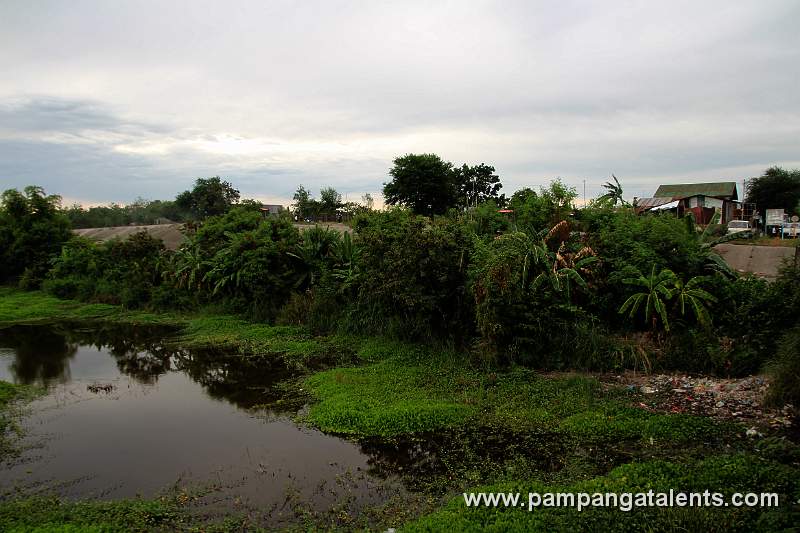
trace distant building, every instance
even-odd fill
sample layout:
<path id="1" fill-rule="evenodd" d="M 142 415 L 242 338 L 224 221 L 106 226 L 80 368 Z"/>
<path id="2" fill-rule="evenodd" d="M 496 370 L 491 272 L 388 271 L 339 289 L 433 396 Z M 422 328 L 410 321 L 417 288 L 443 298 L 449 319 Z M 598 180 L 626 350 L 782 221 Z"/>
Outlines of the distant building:
<path id="1" fill-rule="evenodd" d="M 283 212 L 284 208 L 282 205 L 272 204 L 262 204 L 260 210 L 264 216 L 276 216 Z"/>
<path id="2" fill-rule="evenodd" d="M 674 210 L 678 216 L 682 216 L 689 212 L 693 213 L 696 221 L 700 224 L 706 224 L 710 223 L 716 211 L 721 211 L 721 224 L 726 224 L 730 221 L 741 217 L 741 210 L 742 206 L 739 200 L 735 182 L 716 182 L 714 183 L 675 184 L 660 185 L 652 198 L 636 198 L 635 205 L 637 212 L 660 210 Z"/>

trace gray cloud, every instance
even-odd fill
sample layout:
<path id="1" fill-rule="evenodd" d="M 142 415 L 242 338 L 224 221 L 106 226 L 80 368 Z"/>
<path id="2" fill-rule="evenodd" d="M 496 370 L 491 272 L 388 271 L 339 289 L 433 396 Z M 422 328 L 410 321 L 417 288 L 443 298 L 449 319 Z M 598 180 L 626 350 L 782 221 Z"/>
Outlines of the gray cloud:
<path id="1" fill-rule="evenodd" d="M 800 3 L 788 0 L 754 2 L 671 2 L 664 4 L 622 2 L 302 2 L 141 2 L 126 4 L 89 1 L 37 3 L 9 2 L 0 5 L 0 93 L 0 181 L 6 186 L 22 186 L 32 180 L 66 196 L 89 201 L 128 201 L 136 196 L 167 197 L 189 186 L 195 177 L 220 174 L 235 182 L 245 195 L 286 199 L 299 182 L 316 189 L 328 183 L 351 195 L 378 191 L 394 156 L 417 151 L 436 152 L 453 162 L 494 163 L 510 192 L 519 186 L 543 184 L 556 175 L 579 187 L 586 178 L 590 196 L 615 171 L 631 195 L 649 195 L 661 180 L 741 179 L 773 164 L 800 165 L 800 39 L 795 27 L 800 15 Z"/>

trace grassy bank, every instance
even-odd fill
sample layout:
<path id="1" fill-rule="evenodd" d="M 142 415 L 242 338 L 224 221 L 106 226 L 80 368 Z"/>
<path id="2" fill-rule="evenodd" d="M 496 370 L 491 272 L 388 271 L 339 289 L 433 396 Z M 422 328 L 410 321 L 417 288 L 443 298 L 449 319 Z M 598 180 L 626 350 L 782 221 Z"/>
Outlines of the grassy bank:
<path id="1" fill-rule="evenodd" d="M 414 511 L 408 509 L 403 519 L 386 518 L 386 527 L 404 527 L 407 531 L 626 530 L 780 530 L 797 522 L 799 452 L 795 445 L 776 439 L 755 440 L 744 437 L 745 428 L 699 416 L 657 413 L 640 408 L 641 393 L 606 385 L 589 375 L 551 375 L 517 367 L 497 368 L 477 362 L 464 353 L 374 338 L 316 337 L 300 327 L 264 325 L 210 312 L 189 314 L 154 314 L 125 310 L 114 306 L 62 301 L 42 293 L 0 289 L 0 326 L 70 321 L 140 325 L 167 325 L 180 328 L 175 340 L 183 346 L 216 347 L 237 351 L 244 357 L 278 357 L 306 372 L 298 384 L 313 400 L 303 420 L 321 430 L 360 439 L 361 444 L 427 450 L 403 462 L 372 465 L 392 476 L 398 473 L 434 499 L 447 494 L 447 502 L 437 511 L 403 524 Z M 65 503 L 57 500 L 17 500 L 0 504 L 0 529 L 12 531 L 109 531 L 184 530 L 199 526 L 195 518 L 189 518 L 178 499 L 164 498 L 152 500 Z M 623 492 L 658 491 L 778 492 L 782 497 L 780 509 L 742 508 L 708 509 L 688 508 L 581 511 L 564 508 L 520 509 L 466 508 L 460 491 L 521 492 L 527 504 L 527 492 Z M 0 382 L 0 409 L 31 391 Z M 430 456 L 438 459 L 435 469 L 426 462 Z"/>
<path id="2" fill-rule="evenodd" d="M 23 500 L 15 500 L 0 504 L 0 530 L 8 533 L 15 532 L 91 532 L 143 532 L 187 529 L 188 520 L 178 500 L 165 498 L 153 500 L 129 500 L 110 502 L 91 501 L 79 502 L 66 502 L 52 498 L 31 498 Z"/>
<path id="3" fill-rule="evenodd" d="M 17 325 L 40 324 L 63 322 L 90 322 L 138 326 L 173 326 L 179 331 L 174 341 L 185 348 L 217 348 L 240 353 L 249 357 L 278 357 L 291 367 L 302 369 L 314 368 L 324 364 L 339 363 L 352 360 L 352 339 L 336 337 L 326 338 L 313 336 L 303 328 L 291 326 L 273 326 L 245 321 L 237 317 L 210 311 L 200 311 L 192 313 L 154 313 L 125 309 L 119 306 L 104 304 L 92 304 L 69 300 L 62 300 L 40 291 L 24 291 L 7 287 L 0 287 L 0 328 Z"/>
<path id="4" fill-rule="evenodd" d="M 482 424 L 518 432 L 558 433 L 588 440 L 646 440 L 650 443 L 660 440 L 684 441 L 701 440 L 732 428 L 717 425 L 707 418 L 680 414 L 670 415 L 658 414 L 631 407 L 632 397 L 617 389 L 606 389 L 594 378 L 583 375 L 546 377 L 524 368 L 498 371 L 469 363 L 465 355 L 379 340 L 370 340 L 362 343 L 357 354 L 363 364 L 345 368 L 337 368 L 314 374 L 306 379 L 305 384 L 319 401 L 311 408 L 307 419 L 325 431 L 362 436 L 391 436 L 438 430 L 458 426 Z"/>
<path id="5" fill-rule="evenodd" d="M 402 530 L 410 532 L 443 531 L 606 531 L 613 532 L 640 531 L 765 531 L 792 531 L 800 519 L 800 508 L 797 504 L 799 483 L 796 469 L 771 458 L 751 454 L 719 455 L 689 464 L 666 461 L 651 461 L 627 464 L 616 468 L 607 475 L 573 483 L 553 484 L 519 481 L 475 488 L 474 492 L 495 493 L 517 493 L 521 495 L 520 505 L 505 507 L 467 507 L 463 496 L 456 497 L 441 510 L 407 524 Z M 616 507 L 590 507 L 579 512 L 573 507 L 538 507 L 528 511 L 528 494 L 583 493 L 625 493 L 653 491 L 655 500 L 657 493 L 669 493 L 670 490 L 696 493 L 715 492 L 723 495 L 723 506 L 714 508 L 710 506 L 635 507 L 622 510 Z M 757 492 L 775 492 L 780 495 L 779 506 L 770 508 L 725 506 L 734 493 Z"/>

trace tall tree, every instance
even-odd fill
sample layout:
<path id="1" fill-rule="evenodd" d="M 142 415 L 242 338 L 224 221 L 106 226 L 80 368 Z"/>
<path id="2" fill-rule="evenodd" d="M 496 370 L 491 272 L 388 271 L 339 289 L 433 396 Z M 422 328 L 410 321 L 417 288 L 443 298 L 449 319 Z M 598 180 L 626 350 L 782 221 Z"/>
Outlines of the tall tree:
<path id="1" fill-rule="evenodd" d="M 320 197 L 321 209 L 324 214 L 328 216 L 334 216 L 341 207 L 343 207 L 341 194 L 336 191 L 333 187 L 323 187 L 320 192 Z"/>
<path id="2" fill-rule="evenodd" d="M 474 207 L 481 203 L 491 200 L 502 203 L 498 194 L 502 186 L 499 176 L 495 174 L 495 167 L 482 164 L 471 166 L 464 164 L 460 167 L 453 170 L 458 206 L 465 208 L 470 206 Z"/>
<path id="3" fill-rule="evenodd" d="M 293 196 L 294 204 L 294 208 L 300 218 L 303 218 L 311 214 L 311 205 L 312 199 L 310 191 L 308 190 L 301 184 L 297 189 Z"/>
<path id="4" fill-rule="evenodd" d="M 390 172 L 392 180 L 384 185 L 383 192 L 387 204 L 394 205 L 404 205 L 410 207 L 414 213 L 430 216 L 443 213 L 448 209 L 456 205 L 456 187 L 451 163 L 443 161 L 440 157 L 434 154 L 409 154 L 394 159 L 394 165 Z"/>
<path id="5" fill-rule="evenodd" d="M 36 287 L 48 270 L 50 259 L 60 252 L 62 244 L 71 237 L 69 222 L 66 216 L 60 210 L 60 197 L 56 195 L 46 195 L 42 187 L 36 186 L 27 186 L 22 194 L 15 189 L 6 190 L 0 199 L 0 281 L 5 281 L 22 276 L 21 284 L 28 288 Z"/>
<path id="6" fill-rule="evenodd" d="M 221 180 L 219 176 L 197 179 L 192 190 L 184 191 L 177 196 L 175 201 L 176 205 L 190 213 L 196 220 L 226 213 L 235 204 L 239 202 L 239 192 L 229 182 Z"/>
<path id="7" fill-rule="evenodd" d="M 763 214 L 766 209 L 783 209 L 788 213 L 793 213 L 800 209 L 800 169 L 787 170 L 777 166 L 773 166 L 766 170 L 762 176 L 750 180 L 747 185 L 746 202 L 755 203 L 759 212 Z"/>

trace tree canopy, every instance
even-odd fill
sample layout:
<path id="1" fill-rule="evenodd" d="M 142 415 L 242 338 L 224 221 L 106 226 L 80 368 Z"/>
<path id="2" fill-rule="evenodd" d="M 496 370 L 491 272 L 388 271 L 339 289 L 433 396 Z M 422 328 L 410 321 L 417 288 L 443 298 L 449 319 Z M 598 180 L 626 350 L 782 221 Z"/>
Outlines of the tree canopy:
<path id="1" fill-rule="evenodd" d="M 204 219 L 211 216 L 221 215 L 229 211 L 232 206 L 238 203 L 241 194 L 228 182 L 223 180 L 219 176 L 197 179 L 193 189 L 182 192 L 176 198 L 175 203 L 178 207 L 187 211 L 196 219 Z"/>
<path id="2" fill-rule="evenodd" d="M 0 201 L 0 281 L 4 281 L 22 276 L 22 285 L 36 286 L 50 266 L 49 262 L 52 257 L 60 252 L 62 244 L 70 238 L 71 234 L 68 220 L 60 210 L 61 197 L 56 195 L 47 195 L 41 186 L 27 186 L 22 193 L 15 189 L 5 190 Z"/>
<path id="3" fill-rule="evenodd" d="M 454 178 L 456 189 L 456 198 L 458 207 L 474 207 L 489 200 L 493 200 L 499 205 L 504 205 L 506 196 L 497 194 L 502 187 L 499 176 L 495 172 L 495 167 L 482 163 L 472 166 L 465 164 L 453 169 Z"/>
<path id="4" fill-rule="evenodd" d="M 457 193 L 452 164 L 441 159 L 437 154 L 408 154 L 394 159 L 394 165 L 389 173 L 393 179 L 384 185 L 383 191 L 386 203 L 390 205 L 403 205 L 409 207 L 414 213 L 429 216 L 446 213 L 447 209 L 455 206 Z"/>
<path id="5" fill-rule="evenodd" d="M 746 198 L 747 202 L 756 204 L 758 210 L 763 213 L 767 209 L 782 209 L 788 213 L 798 213 L 800 198 L 800 169 L 787 170 L 777 166 L 773 166 L 766 170 L 762 176 L 750 180 L 747 185 Z"/>

